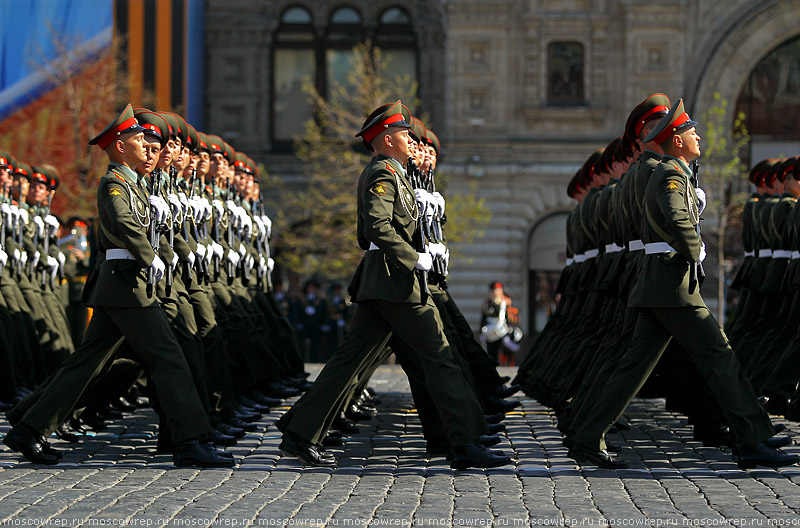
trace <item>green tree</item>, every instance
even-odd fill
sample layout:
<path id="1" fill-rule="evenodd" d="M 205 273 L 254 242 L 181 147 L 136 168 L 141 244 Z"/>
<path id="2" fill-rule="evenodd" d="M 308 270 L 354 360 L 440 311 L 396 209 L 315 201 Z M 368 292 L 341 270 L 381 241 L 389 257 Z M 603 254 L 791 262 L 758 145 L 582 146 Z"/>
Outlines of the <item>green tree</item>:
<path id="1" fill-rule="evenodd" d="M 716 246 L 716 255 L 718 263 L 717 276 L 717 290 L 719 302 L 717 317 L 720 323 L 724 325 L 726 277 L 732 266 L 726 254 L 726 239 L 732 227 L 741 223 L 741 211 L 748 195 L 741 175 L 748 169 L 742 159 L 751 140 L 744 124 L 745 116 L 741 111 L 732 118 L 732 127 L 728 114 L 728 103 L 717 91 L 714 95 L 714 105 L 702 114 L 700 129 L 702 140 L 702 168 L 700 172 L 700 184 L 706 192 L 708 201 L 707 208 L 702 216 L 709 221 L 703 223 L 704 239 L 711 235 L 709 246 Z"/>
<path id="2" fill-rule="evenodd" d="M 358 178 L 371 155 L 354 135 L 361 127 L 366 116 L 378 106 L 400 99 L 414 112 L 418 105 L 415 82 L 407 76 L 395 77 L 387 67 L 392 58 L 368 42 L 354 47 L 346 83 L 332 86 L 327 97 L 319 93 L 311 81 L 305 83 L 304 90 L 315 108 L 315 119 L 305 123 L 303 136 L 295 139 L 296 154 L 303 163 L 304 182 L 297 187 L 285 182 L 280 183 L 273 199 L 280 200 L 273 204 L 278 212 L 279 224 L 286 228 L 275 244 L 281 251 L 282 264 L 302 275 L 318 274 L 331 279 L 344 278 L 353 272 L 363 253 L 356 243 L 356 189 Z M 448 221 L 445 231 L 450 242 L 468 241 L 481 234 L 490 214 L 486 205 L 472 194 L 448 197 L 447 210 Z M 445 180 L 437 175 L 437 189 L 443 189 Z"/>

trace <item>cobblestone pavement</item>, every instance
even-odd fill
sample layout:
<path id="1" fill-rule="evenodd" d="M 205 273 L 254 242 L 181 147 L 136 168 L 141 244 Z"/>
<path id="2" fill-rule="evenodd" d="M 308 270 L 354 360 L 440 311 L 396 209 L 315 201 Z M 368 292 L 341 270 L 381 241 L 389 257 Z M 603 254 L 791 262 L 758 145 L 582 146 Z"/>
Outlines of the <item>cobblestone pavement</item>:
<path id="1" fill-rule="evenodd" d="M 551 412 L 519 393 L 524 405 L 506 419 L 507 430 L 499 447 L 516 458 L 514 467 L 454 472 L 442 457 L 428 460 L 406 381 L 397 366 L 382 367 L 371 382 L 382 400 L 379 417 L 361 425 L 361 433 L 350 438 L 344 447 L 331 449 L 340 461 L 337 469 L 303 469 L 296 459 L 283 457 L 278 450 L 280 437 L 272 423 L 287 407 L 265 414 L 260 432 L 249 435 L 231 450 L 241 462 L 236 470 L 202 470 L 172 467 L 170 456 L 155 454 L 155 414 L 144 409 L 111 424 L 108 430 L 73 445 L 54 440 L 55 446 L 68 449 L 61 465 L 46 467 L 29 464 L 3 446 L 0 452 L 0 524 L 12 525 L 247 526 L 362 526 L 366 525 L 475 526 L 664 526 L 779 526 L 800 524 L 800 467 L 740 471 L 726 450 L 703 447 L 691 439 L 691 431 L 682 416 L 664 411 L 662 400 L 635 400 L 627 415 L 632 427 L 618 438 L 631 469 L 614 471 L 579 467 L 566 455 Z M 789 434 L 800 434 L 800 424 L 787 423 Z M 8 432 L 8 423 L 2 422 L 0 433 Z M 784 450 L 800 452 L 797 443 Z"/>

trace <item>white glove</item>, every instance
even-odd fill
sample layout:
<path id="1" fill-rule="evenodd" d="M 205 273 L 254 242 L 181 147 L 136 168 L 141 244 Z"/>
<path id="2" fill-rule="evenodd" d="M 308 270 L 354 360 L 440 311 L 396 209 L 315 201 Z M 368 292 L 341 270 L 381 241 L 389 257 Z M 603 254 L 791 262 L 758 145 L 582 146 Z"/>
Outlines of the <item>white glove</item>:
<path id="1" fill-rule="evenodd" d="M 59 223 L 56 217 L 52 215 L 48 214 L 44 219 L 45 224 L 49 227 L 49 236 L 55 236 L 57 232 L 59 227 Z"/>
<path id="2" fill-rule="evenodd" d="M 0 204 L 0 212 L 1 212 L 5 215 L 11 215 L 12 213 L 12 208 L 10 204 L 8 203 L 4 203 Z"/>
<path id="3" fill-rule="evenodd" d="M 182 205 L 180 200 L 178 196 L 174 193 L 168 195 L 169 202 L 172 208 L 173 217 L 179 217 L 182 212 Z"/>
<path id="4" fill-rule="evenodd" d="M 32 265 L 35 269 L 40 259 L 41 255 L 39 251 L 35 251 L 32 258 Z M 23 263 L 26 262 L 27 258 L 27 253 L 23 253 Z"/>
<path id="5" fill-rule="evenodd" d="M 190 252 L 187 254 L 186 261 L 189 263 L 190 267 L 194 267 L 195 262 L 197 257 L 196 256 L 194 252 Z"/>
<path id="6" fill-rule="evenodd" d="M 239 207 L 236 204 L 233 200 L 229 199 L 225 201 L 225 204 L 229 211 L 235 215 Z"/>
<path id="7" fill-rule="evenodd" d="M 25 209 L 21 207 L 17 207 L 17 218 L 19 222 L 20 220 L 23 224 L 27 224 L 29 222 L 29 218 L 28 211 Z"/>
<path id="8" fill-rule="evenodd" d="M 214 250 L 213 243 L 206 246 L 205 257 L 206 261 L 210 267 L 211 262 L 215 253 Z"/>
<path id="9" fill-rule="evenodd" d="M 418 253 L 418 262 L 416 263 L 415 268 L 424 271 L 429 271 L 432 266 L 432 256 L 428 253 Z"/>
<path id="10" fill-rule="evenodd" d="M 267 268 L 269 273 L 271 274 L 274 269 L 275 263 L 274 259 L 272 259 L 271 257 L 267 259 Z"/>
<path id="11" fill-rule="evenodd" d="M 436 205 L 438 209 L 438 215 L 440 218 L 444 216 L 445 208 L 445 201 L 442 195 L 438 191 L 434 191 L 431 195 L 432 200 Z"/>
<path id="12" fill-rule="evenodd" d="M 218 217 L 222 217 L 224 214 L 224 207 L 221 201 L 215 198 L 212 202 L 212 206 L 216 212 Z"/>
<path id="13" fill-rule="evenodd" d="M 247 249 L 245 245 L 240 243 L 238 249 L 237 248 L 237 253 L 243 258 L 245 255 L 247 251 Z"/>
<path id="14" fill-rule="evenodd" d="M 8 254 L 0 248 L 0 268 L 5 267 L 8 260 Z"/>
<path id="15" fill-rule="evenodd" d="M 699 260 L 701 262 L 703 262 L 706 257 L 706 247 L 704 241 L 701 246 Z"/>
<path id="16" fill-rule="evenodd" d="M 443 244 L 439 243 L 430 243 L 429 246 L 429 252 L 433 258 L 441 257 L 445 255 L 446 248 Z"/>
<path id="17" fill-rule="evenodd" d="M 20 262 L 21 257 L 21 253 L 19 249 L 14 249 L 13 256 L 13 260 L 16 264 L 16 262 Z"/>
<path id="18" fill-rule="evenodd" d="M 39 215 L 35 215 L 33 221 L 36 228 L 36 232 L 38 237 L 43 237 L 45 229 L 44 220 Z"/>
<path id="19" fill-rule="evenodd" d="M 431 200 L 431 195 L 425 189 L 419 188 L 415 188 L 414 193 L 417 201 L 420 207 L 420 210 L 425 210 Z"/>
<path id="20" fill-rule="evenodd" d="M 170 264 L 173 274 L 175 270 L 179 260 L 179 255 L 175 252 L 173 252 L 173 256 L 171 261 Z"/>
<path id="21" fill-rule="evenodd" d="M 182 192 L 178 192 L 180 193 L 177 193 L 178 198 L 181 204 L 184 208 L 188 208 L 190 202 L 186 194 Z"/>
<path id="22" fill-rule="evenodd" d="M 59 265 L 63 266 L 65 263 L 66 258 L 64 254 L 60 252 L 59 252 L 56 257 L 59 263 Z"/>
<path id="23" fill-rule="evenodd" d="M 271 237 L 271 233 L 272 223 L 271 219 L 266 215 L 262 215 L 260 218 L 263 223 L 266 230 L 266 236 L 267 238 Z"/>
<path id="24" fill-rule="evenodd" d="M 449 262 L 449 258 L 450 254 L 449 249 L 445 249 L 445 253 L 443 256 L 444 265 L 444 269 L 443 273 L 445 277 L 448 275 Z"/>
<path id="25" fill-rule="evenodd" d="M 707 199 L 705 191 L 700 187 L 694 188 L 698 198 L 698 206 L 699 214 L 702 214 L 706 207 L 707 203 Z"/>
<path id="26" fill-rule="evenodd" d="M 163 262 L 159 256 L 155 255 L 153 260 L 150 266 L 154 272 L 154 281 L 157 282 L 161 280 L 164 276 L 165 270 L 165 266 Z"/>
<path id="27" fill-rule="evenodd" d="M 249 215 L 245 212 L 243 208 L 241 208 L 240 225 L 243 230 L 247 231 L 247 236 L 252 235 L 253 231 L 253 224 L 251 219 Z"/>
<path id="28" fill-rule="evenodd" d="M 253 268 L 255 263 L 254 259 L 251 255 L 247 255 L 249 256 L 245 257 L 243 262 L 244 266 L 244 274 L 245 276 L 249 276 Z"/>
<path id="29" fill-rule="evenodd" d="M 227 260 L 232 263 L 233 267 L 236 268 L 238 264 L 240 259 L 240 255 L 236 252 L 231 250 L 229 250 L 227 256 Z"/>
<path id="30" fill-rule="evenodd" d="M 260 256 L 258 265 L 257 272 L 258 277 L 265 277 L 268 271 L 266 259 L 262 256 Z"/>
<path id="31" fill-rule="evenodd" d="M 52 256 L 48 255 L 46 261 L 46 268 L 51 271 L 58 268 L 58 263 L 57 259 Z"/>
<path id="32" fill-rule="evenodd" d="M 217 257 L 218 259 L 222 259 L 224 248 L 219 244 L 215 242 L 212 242 L 213 252 Z"/>
<path id="33" fill-rule="evenodd" d="M 203 260 L 205 256 L 206 252 L 206 247 L 202 244 L 198 243 L 196 248 L 195 253 L 198 259 Z"/>
<path id="34" fill-rule="evenodd" d="M 148 200 L 155 216 L 152 219 L 158 224 L 164 224 L 169 216 L 169 207 L 166 202 L 162 197 L 155 195 L 149 195 Z"/>
<path id="35" fill-rule="evenodd" d="M 266 236 L 266 229 L 263 222 L 260 217 L 254 215 L 253 220 L 255 227 L 255 234 L 257 238 L 263 242 Z"/>

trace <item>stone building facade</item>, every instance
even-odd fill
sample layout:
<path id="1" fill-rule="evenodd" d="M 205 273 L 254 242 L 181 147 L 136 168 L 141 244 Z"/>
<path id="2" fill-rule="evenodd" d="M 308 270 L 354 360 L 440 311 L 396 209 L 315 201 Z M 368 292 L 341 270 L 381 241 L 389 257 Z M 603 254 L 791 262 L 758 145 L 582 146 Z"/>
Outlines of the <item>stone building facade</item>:
<path id="1" fill-rule="evenodd" d="M 290 178 L 299 176 L 296 160 L 277 139 L 273 124 L 275 108 L 275 52 L 291 8 L 300 7 L 308 14 L 318 59 L 336 29 L 331 21 L 341 13 L 344 24 L 356 22 L 363 37 L 382 32 L 386 11 L 395 7 L 410 16 L 421 105 L 444 144 L 440 170 L 448 172 L 451 190 L 477 189 L 493 213 L 484 238 L 460 249 L 467 259 L 452 263 L 450 289 L 465 314 L 476 324 L 489 281 L 500 280 L 514 293 L 514 304 L 520 308 L 523 327 L 531 330 L 546 317 L 548 280 L 551 285 L 564 261 L 564 216 L 574 205 L 565 194 L 566 183 L 592 151 L 603 147 L 621 133 L 630 108 L 652 92 L 665 92 L 674 100 L 682 96 L 692 117 L 699 116 L 714 104 L 714 93 L 742 108 L 791 106 L 800 90 L 799 60 L 786 53 L 774 60 L 786 70 L 773 79 L 768 71 L 754 81 L 753 74 L 772 52 L 800 36 L 800 0 L 466 0 L 405 1 L 356 0 L 206 0 L 206 129 L 216 131 L 267 165 L 270 172 Z M 753 155 L 794 155 L 800 148 L 796 128 L 760 126 L 753 133 Z M 769 100 L 757 89 L 764 77 L 771 79 Z"/>

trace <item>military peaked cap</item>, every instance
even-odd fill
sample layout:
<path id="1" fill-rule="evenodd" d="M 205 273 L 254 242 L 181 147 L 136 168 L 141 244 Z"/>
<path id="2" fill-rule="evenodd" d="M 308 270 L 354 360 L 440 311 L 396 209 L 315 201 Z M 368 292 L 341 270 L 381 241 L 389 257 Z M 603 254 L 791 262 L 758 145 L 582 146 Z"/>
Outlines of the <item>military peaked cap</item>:
<path id="1" fill-rule="evenodd" d="M 361 129 L 356 135 L 356 137 L 361 137 L 365 147 L 370 151 L 374 150 L 370 142 L 389 127 L 410 128 L 411 115 L 407 108 L 399 100 L 394 103 L 380 106 L 369 115 L 365 121 Z"/>
<path id="2" fill-rule="evenodd" d="M 679 134 L 697 125 L 697 123 L 691 119 L 684 109 L 683 99 L 679 99 L 677 103 L 673 105 L 668 114 L 662 118 L 656 126 L 643 141 L 647 143 L 654 141 L 658 144 L 661 144 L 668 140 L 672 135 Z"/>
<path id="3" fill-rule="evenodd" d="M 88 142 L 91 145 L 97 145 L 102 149 L 106 148 L 118 137 L 123 134 L 141 132 L 142 130 L 134 116 L 134 112 L 131 104 L 128 104 L 119 116 L 113 121 L 102 131 Z"/>

